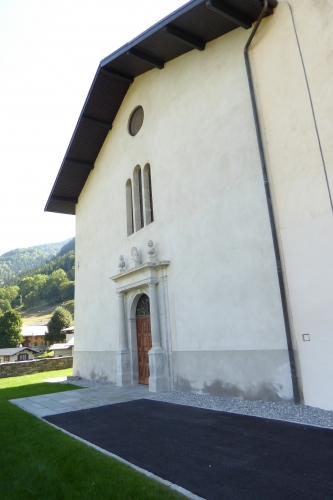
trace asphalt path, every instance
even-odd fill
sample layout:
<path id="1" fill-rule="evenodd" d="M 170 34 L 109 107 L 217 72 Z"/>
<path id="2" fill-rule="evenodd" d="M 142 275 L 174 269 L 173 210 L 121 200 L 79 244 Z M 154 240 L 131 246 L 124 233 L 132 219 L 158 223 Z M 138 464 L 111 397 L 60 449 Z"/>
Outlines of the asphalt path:
<path id="1" fill-rule="evenodd" d="M 249 416 L 185 406 L 145 399 L 44 417 L 45 420 L 110 452 L 162 478 L 180 486 L 208 500 L 257 500 L 261 499 L 276 500 L 333 500 L 333 430 Z"/>

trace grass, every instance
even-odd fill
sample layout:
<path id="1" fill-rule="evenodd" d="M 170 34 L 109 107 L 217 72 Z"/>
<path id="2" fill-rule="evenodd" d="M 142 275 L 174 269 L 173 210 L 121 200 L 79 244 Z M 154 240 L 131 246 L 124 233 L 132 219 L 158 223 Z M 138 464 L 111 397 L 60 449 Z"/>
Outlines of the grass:
<path id="1" fill-rule="evenodd" d="M 51 358 L 54 357 L 54 352 L 53 350 L 51 351 L 46 351 L 42 354 L 37 356 L 35 356 L 35 360 L 36 359 Z"/>
<path id="2" fill-rule="evenodd" d="M 38 322 L 47 322 L 49 321 L 54 310 L 60 304 L 52 306 L 46 304 L 44 305 L 39 305 L 35 307 L 21 312 L 20 308 L 18 310 L 22 317 L 23 325 L 25 326 L 32 325 Z"/>
<path id="3" fill-rule="evenodd" d="M 73 500 L 98 499 L 109 500 L 148 500 L 152 499 L 173 500 L 184 498 L 180 495 L 119 462 L 104 455 L 58 430 L 9 402 L 9 399 L 32 396 L 70 390 L 80 389 L 72 385 L 64 385 L 57 383 L 44 383 L 45 378 L 52 378 L 71 374 L 71 369 L 68 369 L 0 380 L 0 492 L 1 500 Z"/>
<path id="4" fill-rule="evenodd" d="M 39 322 L 48 322 L 51 318 L 53 312 L 57 307 L 62 306 L 68 302 L 63 303 L 58 303 L 55 305 L 50 305 L 46 303 L 39 304 L 35 307 L 24 310 L 22 306 L 16 309 L 21 315 L 23 323 L 23 326 L 27 326 L 32 325 Z"/>

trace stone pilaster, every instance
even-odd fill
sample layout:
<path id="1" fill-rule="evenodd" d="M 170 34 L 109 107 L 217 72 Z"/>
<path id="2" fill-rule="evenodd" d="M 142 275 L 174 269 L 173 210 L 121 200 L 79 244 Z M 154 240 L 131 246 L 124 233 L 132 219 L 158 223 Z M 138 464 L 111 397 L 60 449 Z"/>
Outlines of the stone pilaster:
<path id="1" fill-rule="evenodd" d="M 117 366 L 116 381 L 116 385 L 119 386 L 131 385 L 131 372 L 130 351 L 128 347 L 128 344 L 126 332 L 125 316 L 124 293 L 118 293 L 119 320 L 119 348 L 117 352 Z"/>
<path id="2" fill-rule="evenodd" d="M 169 389 L 169 383 L 167 375 L 166 377 L 167 369 L 166 351 L 161 346 L 161 339 L 159 323 L 159 312 L 158 308 L 157 283 L 149 283 L 150 310 L 151 330 L 152 336 L 152 347 L 148 353 L 149 357 L 149 367 L 150 371 L 149 384 L 149 391 L 156 392 L 165 391 Z"/>

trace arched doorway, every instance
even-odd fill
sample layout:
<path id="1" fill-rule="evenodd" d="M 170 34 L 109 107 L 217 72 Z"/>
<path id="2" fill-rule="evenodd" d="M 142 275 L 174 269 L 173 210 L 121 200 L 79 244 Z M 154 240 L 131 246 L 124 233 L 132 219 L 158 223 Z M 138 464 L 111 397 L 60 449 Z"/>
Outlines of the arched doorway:
<path id="1" fill-rule="evenodd" d="M 139 384 L 149 384 L 149 359 L 148 352 L 152 346 L 152 345 L 150 314 L 150 307 L 149 298 L 145 293 L 139 299 L 136 310 L 136 324 L 137 338 L 138 354 Z"/>

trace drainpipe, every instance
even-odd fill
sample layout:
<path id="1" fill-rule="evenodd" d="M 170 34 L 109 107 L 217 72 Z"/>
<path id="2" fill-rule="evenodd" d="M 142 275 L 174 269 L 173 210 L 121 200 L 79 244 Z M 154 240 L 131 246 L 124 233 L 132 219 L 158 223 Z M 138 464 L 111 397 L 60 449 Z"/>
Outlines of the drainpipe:
<path id="1" fill-rule="evenodd" d="M 295 404 L 300 404 L 300 399 L 297 373 L 292 343 L 289 315 L 288 311 L 285 287 L 284 279 L 282 271 L 280 253 L 278 242 L 277 233 L 273 210 L 270 190 L 264 153 L 262 139 L 259 122 L 258 112 L 255 95 L 250 63 L 249 59 L 248 50 L 262 20 L 266 13 L 268 6 L 268 0 L 264 0 L 264 5 L 261 13 L 244 48 L 244 55 L 250 93 L 254 119 L 258 145 L 264 183 L 267 204 L 276 262 L 279 285 L 284 321 L 291 373 L 294 401 Z"/>

